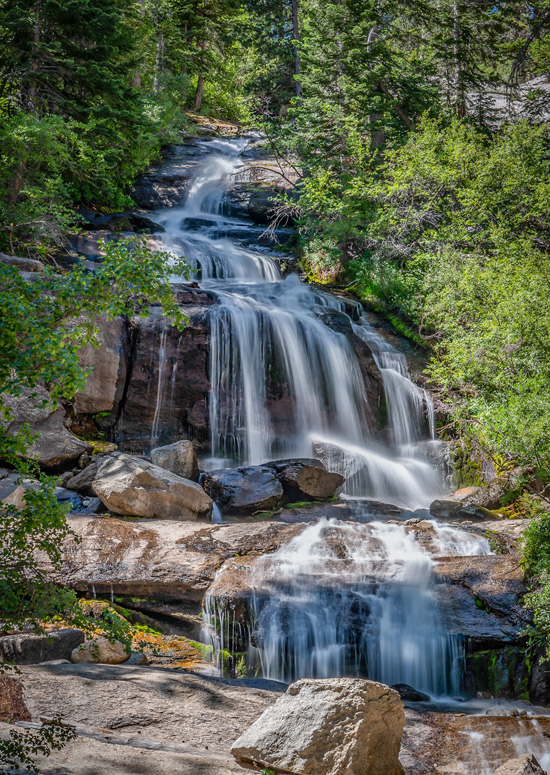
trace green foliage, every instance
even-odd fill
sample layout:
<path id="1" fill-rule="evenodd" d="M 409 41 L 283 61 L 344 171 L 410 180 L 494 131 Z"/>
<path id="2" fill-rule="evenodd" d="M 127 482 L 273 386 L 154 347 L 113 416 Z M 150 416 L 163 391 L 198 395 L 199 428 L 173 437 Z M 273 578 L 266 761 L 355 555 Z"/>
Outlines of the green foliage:
<path id="1" fill-rule="evenodd" d="M 77 737 L 76 732 L 70 727 L 62 725 L 60 718 L 56 718 L 36 730 L 29 730 L 24 732 L 12 730 L 7 740 L 0 740 L 0 766 L 3 771 L 19 771 L 23 768 L 27 771 L 38 775 L 39 771 L 36 767 L 33 757 L 38 755 L 49 756 L 53 750 L 59 750 Z"/>
<path id="2" fill-rule="evenodd" d="M 523 599 L 523 605 L 533 614 L 533 625 L 528 631 L 530 645 L 541 651 L 544 659 L 550 661 L 550 513 L 546 512 L 531 521 L 523 536 L 521 544 L 522 565 L 530 577 L 531 590 Z"/>
<path id="3" fill-rule="evenodd" d="M 109 317 L 137 313 L 147 315 L 147 302 L 159 302 L 176 326 L 183 327 L 186 321 L 171 292 L 170 277 L 172 272 L 186 276 L 188 268 L 182 259 L 172 264 L 170 254 L 150 251 L 145 240 L 122 240 L 105 246 L 105 258 L 94 273 L 79 269 L 63 274 L 48 270 L 29 282 L 14 268 L 0 263 L 0 381 L 3 391 L 0 397 L 0 458 L 15 467 L 23 475 L 37 478 L 39 485 L 26 491 L 24 507 L 4 506 L 0 515 L 0 619 L 5 627 L 18 626 L 27 621 L 35 625 L 58 616 L 76 619 L 79 614 L 75 595 L 54 585 L 38 563 L 38 552 L 45 553 L 54 569 L 61 565 L 63 540 L 69 535 L 64 506 L 57 503 L 54 493 L 57 478 L 41 473 L 32 460 L 25 462 L 22 458 L 28 458 L 32 436 L 25 427 L 14 433 L 11 427 L 17 400 L 22 397 L 35 409 L 54 408 L 61 398 L 70 398 L 85 384 L 87 375 L 80 367 L 78 356 L 82 346 L 96 342 L 97 315 Z"/>

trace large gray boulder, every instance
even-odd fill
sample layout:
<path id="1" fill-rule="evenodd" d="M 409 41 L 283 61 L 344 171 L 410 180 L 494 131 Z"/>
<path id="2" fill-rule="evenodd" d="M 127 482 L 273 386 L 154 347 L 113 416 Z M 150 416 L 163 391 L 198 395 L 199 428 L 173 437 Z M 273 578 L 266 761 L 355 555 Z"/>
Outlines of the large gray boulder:
<path id="1" fill-rule="evenodd" d="M 43 468 L 55 470 L 74 462 L 85 452 L 92 452 L 92 446 L 76 437 L 64 426 L 65 411 L 62 407 L 52 410 L 50 397 L 46 390 L 40 387 L 33 388 L 24 388 L 20 397 L 4 394 L 2 401 L 11 410 L 12 418 L 7 427 L 8 433 L 15 434 L 27 423 L 37 439 L 24 455 L 26 459 L 35 458 Z"/>
<path id="2" fill-rule="evenodd" d="M 16 268 L 23 272 L 39 273 L 44 271 L 45 268 L 43 263 L 37 260 L 26 257 L 21 257 L 0 253 L 0 263 Z"/>
<path id="3" fill-rule="evenodd" d="M 270 769 L 290 775 L 384 775 L 402 775 L 403 769 L 399 761 L 400 744 L 405 722 L 403 706 L 398 694 L 386 685 L 366 680 L 349 678 L 321 679 L 302 679 L 291 685 L 283 696 L 260 717 L 232 746 L 231 751 L 241 766 Z"/>
<path id="4" fill-rule="evenodd" d="M 250 466 L 237 469 L 221 469 L 210 472 L 203 476 L 202 483 L 205 490 L 218 505 L 225 514 L 247 515 L 259 511 L 269 510 L 278 506 L 282 502 L 283 488 L 272 468 L 265 466 Z"/>
<path id="5" fill-rule="evenodd" d="M 494 775 L 545 775 L 545 770 L 543 770 L 535 756 L 532 753 L 509 761 L 505 763 L 495 771 Z"/>
<path id="6" fill-rule="evenodd" d="M 199 469 L 197 459 L 192 442 L 188 440 L 182 440 L 172 444 L 154 449 L 150 453 L 153 464 L 158 466 L 186 479 L 197 481 L 199 476 Z"/>
<path id="7" fill-rule="evenodd" d="M 313 459 L 292 459 L 266 464 L 272 467 L 277 477 L 283 486 L 285 502 L 293 502 L 317 500 L 325 500 L 333 496 L 338 489 L 344 484 L 345 478 L 339 474 L 329 472 L 319 460 Z"/>
<path id="8" fill-rule="evenodd" d="M 21 665 L 36 664 L 55 659 L 69 659 L 73 650 L 84 642 L 85 636 L 81 630 L 73 628 L 66 628 L 43 634 L 21 633 L 0 637 L 0 661 L 9 662 Z"/>
<path id="9" fill-rule="evenodd" d="M 107 458 L 98 469 L 96 477 L 92 484 L 93 491 L 110 511 L 122 515 L 149 518 L 183 520 L 193 520 L 210 517 L 212 510 L 212 500 L 199 485 L 141 459 L 119 453 Z"/>

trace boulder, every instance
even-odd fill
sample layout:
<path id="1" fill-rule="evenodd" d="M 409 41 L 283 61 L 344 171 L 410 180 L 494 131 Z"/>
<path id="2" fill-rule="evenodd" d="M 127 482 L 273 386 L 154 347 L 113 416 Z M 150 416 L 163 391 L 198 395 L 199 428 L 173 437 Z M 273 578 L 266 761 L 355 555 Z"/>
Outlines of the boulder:
<path id="1" fill-rule="evenodd" d="M 197 459 L 192 442 L 188 440 L 182 440 L 172 444 L 154 449 L 150 453 L 153 464 L 158 466 L 186 479 L 197 481 L 199 477 L 199 471 Z"/>
<path id="2" fill-rule="evenodd" d="M 298 459 L 292 460 L 277 461 L 265 465 L 272 467 L 283 487 L 284 493 L 284 501 L 289 502 L 295 502 L 317 500 L 324 500 L 333 496 L 336 492 L 345 482 L 345 478 L 339 474 L 329 472 L 321 462 L 315 459 Z"/>
<path id="3" fill-rule="evenodd" d="M 18 269 L 23 272 L 29 272 L 36 273 L 43 272 L 45 267 L 43 263 L 37 260 L 25 257 L 12 256 L 6 254 L 0 253 L 0 263 L 17 268 Z"/>
<path id="4" fill-rule="evenodd" d="M 148 462 L 125 454 L 117 453 L 103 461 L 97 471 L 97 477 L 91 485 L 94 492 L 109 510 L 122 515 L 150 518 L 184 520 L 193 520 L 210 517 L 212 510 L 212 500 L 198 484 Z"/>
<path id="5" fill-rule="evenodd" d="M 131 653 L 127 651 L 126 646 L 117 640 L 112 642 L 105 638 L 99 637 L 94 639 L 88 640 L 73 650 L 71 654 L 71 662 L 75 664 L 120 664 L 129 660 Z"/>
<path id="6" fill-rule="evenodd" d="M 65 487 L 70 490 L 73 490 L 84 496 L 90 497 L 94 497 L 95 493 L 92 487 L 93 482 L 96 478 L 98 469 L 101 464 L 105 459 L 104 455 L 94 457 L 88 466 L 83 470 L 75 475 L 71 476 L 65 483 Z"/>
<path id="7" fill-rule="evenodd" d="M 270 220 L 270 213 L 276 203 L 276 197 L 282 193 L 282 190 L 276 187 L 266 186 L 262 186 L 261 188 L 257 188 L 251 192 L 248 202 L 247 210 L 249 216 L 255 223 L 268 224 Z"/>
<path id="8" fill-rule="evenodd" d="M 398 694 L 386 685 L 362 679 L 337 678 L 320 680 L 303 679 L 291 684 L 284 695 L 272 706 L 233 744 L 231 751 L 240 765 L 252 768 L 264 768 L 292 775 L 402 775 L 403 769 L 398 759 L 405 718 L 403 707 Z"/>
<path id="9" fill-rule="evenodd" d="M 545 775 L 545 769 L 544 771 L 536 758 L 532 753 L 509 761 L 505 763 L 495 771 L 494 775 Z"/>
<path id="10" fill-rule="evenodd" d="M 68 659 L 74 649 L 84 642 L 84 633 L 80 630 L 73 628 L 56 630 L 46 634 L 22 633 L 0 637 L 0 661 L 10 662 L 21 665 L 35 664 L 54 659 Z"/>
<path id="11" fill-rule="evenodd" d="M 20 397 L 3 394 L 3 402 L 11 411 L 13 419 L 8 424 L 7 428 L 10 433 L 15 434 L 20 430 L 23 425 L 28 424 L 31 431 L 37 435 L 36 439 L 32 445 L 25 454 L 25 459 L 34 458 L 45 468 L 54 469 L 75 462 L 85 452 L 91 452 L 92 449 L 90 445 L 71 434 L 64 424 L 65 410 L 60 407 L 52 411 L 50 397 L 46 390 L 40 387 L 33 388 L 24 388 Z"/>
<path id="12" fill-rule="evenodd" d="M 410 702 L 430 701 L 430 696 L 415 689 L 409 685 L 401 683 L 390 686 L 398 693 L 402 700 Z"/>
<path id="13" fill-rule="evenodd" d="M 463 501 L 445 498 L 434 500 L 430 505 L 429 510 L 431 515 L 436 518 L 448 521 L 467 520 L 480 521 L 491 520 L 495 520 L 496 514 L 480 506 L 472 504 L 465 505 Z"/>
<path id="14" fill-rule="evenodd" d="M 282 502 L 283 494 L 283 487 L 277 478 L 273 469 L 266 466 L 250 466 L 236 469 L 220 469 L 204 474 L 202 484 L 205 490 L 218 505 L 225 514 L 244 515 L 275 508 Z"/>

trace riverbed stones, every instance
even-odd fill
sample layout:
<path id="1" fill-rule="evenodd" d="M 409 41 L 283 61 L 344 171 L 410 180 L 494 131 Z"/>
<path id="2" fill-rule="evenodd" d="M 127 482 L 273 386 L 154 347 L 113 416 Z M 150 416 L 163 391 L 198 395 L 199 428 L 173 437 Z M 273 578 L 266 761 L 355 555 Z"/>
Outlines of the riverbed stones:
<path id="1" fill-rule="evenodd" d="M 212 509 L 212 501 L 208 494 L 196 483 L 178 476 L 170 471 L 143 460 L 125 454 L 115 453 L 101 463 L 91 487 L 108 509 L 116 514 L 149 518 L 183 520 L 193 520 L 210 517 Z"/>
<path id="2" fill-rule="evenodd" d="M 122 643 L 118 641 L 111 642 L 106 638 L 99 637 L 86 641 L 73 650 L 70 658 L 72 663 L 77 664 L 120 664 L 128 661 L 130 657 L 130 653 Z"/>
<path id="3" fill-rule="evenodd" d="M 494 775 L 545 775 L 545 770 L 543 770 L 536 757 L 532 754 L 528 754 L 507 762 L 500 767 L 495 771 Z"/>
<path id="4" fill-rule="evenodd" d="M 232 746 L 231 751 L 241 766 L 259 769 L 263 767 L 291 775 L 392 775 L 402 775 L 403 769 L 398 759 L 405 718 L 403 707 L 398 694 L 386 685 L 366 680 L 349 678 L 322 679 L 302 679 L 290 685 L 285 694 L 256 721 Z"/>
<path id="5" fill-rule="evenodd" d="M 151 459 L 154 464 L 186 479 L 197 481 L 199 476 L 199 470 L 198 463 L 192 441 L 187 440 L 182 440 L 171 444 L 151 450 Z"/>

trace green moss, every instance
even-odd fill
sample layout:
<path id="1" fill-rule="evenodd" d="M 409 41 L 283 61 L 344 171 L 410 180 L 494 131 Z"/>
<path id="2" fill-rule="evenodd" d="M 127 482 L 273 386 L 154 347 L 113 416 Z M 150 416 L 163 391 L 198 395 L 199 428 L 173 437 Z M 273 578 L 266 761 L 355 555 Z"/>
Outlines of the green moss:
<path id="1" fill-rule="evenodd" d="M 197 650 L 205 661 L 212 661 L 213 653 L 213 646 L 209 644 L 205 644 L 200 642 L 189 640 L 189 644 Z"/>
<path id="2" fill-rule="evenodd" d="M 298 501 L 300 502 L 295 502 L 286 504 L 285 508 L 290 508 L 288 509 L 296 508 L 300 508 L 309 506 L 313 505 L 313 502 L 309 501 Z"/>
<path id="3" fill-rule="evenodd" d="M 529 687 L 531 672 L 531 662 L 523 648 L 516 646 L 511 646 L 501 649 L 492 649 L 480 651 L 466 656 L 466 682 L 468 691 L 473 694 L 479 691 L 488 692 L 496 697 L 529 699 Z"/>

